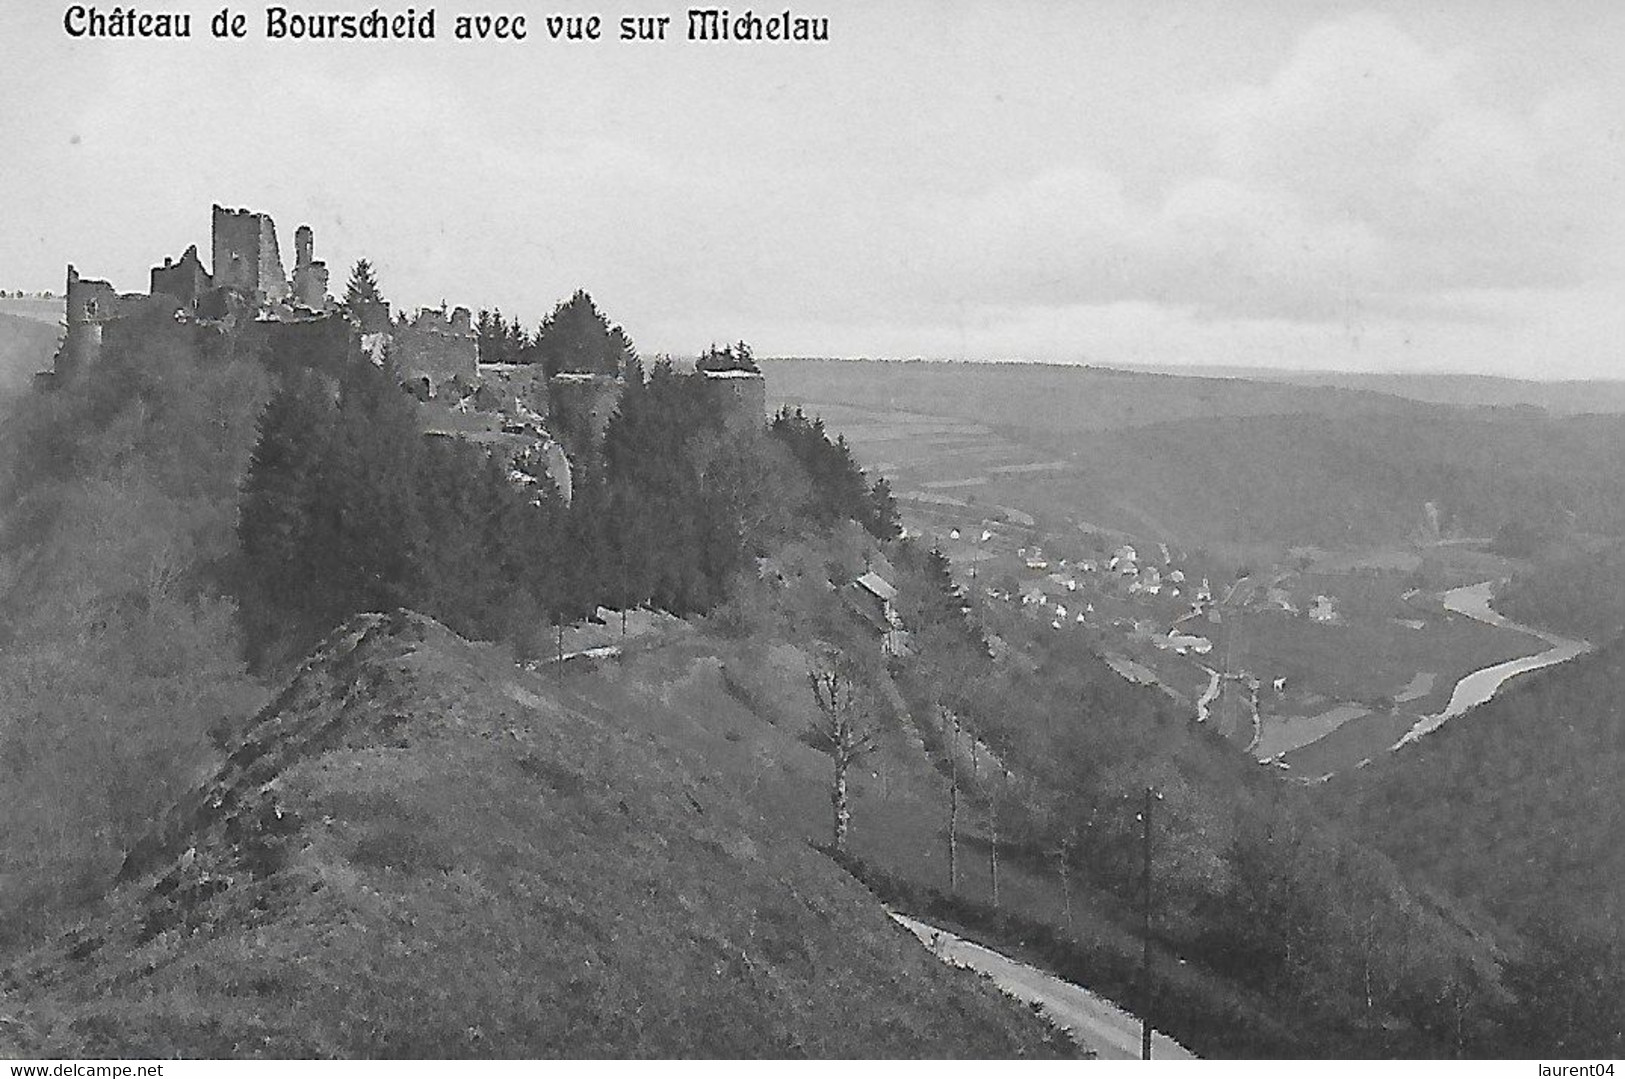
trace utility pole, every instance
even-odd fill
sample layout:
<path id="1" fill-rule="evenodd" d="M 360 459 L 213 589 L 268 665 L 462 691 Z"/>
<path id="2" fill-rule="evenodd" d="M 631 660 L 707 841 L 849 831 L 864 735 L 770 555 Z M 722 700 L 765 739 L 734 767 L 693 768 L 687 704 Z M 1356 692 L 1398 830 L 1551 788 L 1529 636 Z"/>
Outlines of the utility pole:
<path id="1" fill-rule="evenodd" d="M 1142 965 L 1141 969 L 1142 991 L 1141 1007 L 1142 1019 L 1141 1045 L 1143 1061 L 1152 1059 L 1151 1044 L 1152 1037 L 1151 1016 L 1151 1005 L 1153 989 L 1150 976 L 1152 911 L 1151 892 L 1151 820 L 1154 792 L 1153 787 L 1147 786 L 1144 793 L 1144 807 L 1141 815 L 1142 831 L 1143 877 Z"/>
<path id="2" fill-rule="evenodd" d="M 957 894 L 957 833 L 958 799 L 957 754 L 958 721 L 956 713 L 953 717 L 953 729 L 952 740 L 949 744 L 950 784 L 949 800 L 948 859 L 951 893 Z M 947 725 L 946 720 L 943 725 L 946 734 Z"/>

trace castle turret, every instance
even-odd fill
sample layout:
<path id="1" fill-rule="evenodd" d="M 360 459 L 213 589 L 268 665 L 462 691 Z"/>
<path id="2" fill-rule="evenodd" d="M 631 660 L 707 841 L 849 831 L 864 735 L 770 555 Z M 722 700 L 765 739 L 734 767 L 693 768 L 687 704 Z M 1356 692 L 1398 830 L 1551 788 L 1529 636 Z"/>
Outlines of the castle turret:
<path id="1" fill-rule="evenodd" d="M 295 234 L 296 256 L 292 287 L 294 302 L 314 310 L 324 310 L 328 303 L 329 274 L 325 262 L 313 259 L 313 232 L 309 225 L 300 225 Z"/>
<path id="2" fill-rule="evenodd" d="M 72 264 L 67 267 L 65 313 L 66 332 L 57 358 L 56 369 L 59 375 L 66 375 L 79 368 L 95 362 L 101 351 L 104 325 L 117 315 L 120 298 L 108 281 L 81 278 Z"/>
<path id="3" fill-rule="evenodd" d="M 766 421 L 765 379 L 760 371 L 735 368 L 722 370 L 700 370 L 711 409 L 720 416 L 723 428 L 731 433 L 761 429 Z"/>

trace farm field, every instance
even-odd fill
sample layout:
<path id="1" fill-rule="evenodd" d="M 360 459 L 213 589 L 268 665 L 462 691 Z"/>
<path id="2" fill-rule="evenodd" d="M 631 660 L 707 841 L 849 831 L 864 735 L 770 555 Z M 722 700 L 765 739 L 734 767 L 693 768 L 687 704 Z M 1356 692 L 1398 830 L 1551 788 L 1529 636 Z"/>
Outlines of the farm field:
<path id="1" fill-rule="evenodd" d="M 771 392 L 783 401 L 821 410 L 824 406 L 842 404 L 867 409 L 909 412 L 966 419 L 996 427 L 1067 433 L 1123 429 L 1150 424 L 1233 416 L 1259 416 L 1295 413 L 1415 412 L 1421 407 L 1397 397 L 1355 390 L 1329 390 L 1241 380 L 1186 377 L 1066 365 L 878 362 L 831 360 L 777 360 L 763 362 Z"/>
<path id="2" fill-rule="evenodd" d="M 10 315 L 45 323 L 53 327 L 59 327 L 64 318 L 64 300 L 60 297 L 45 299 L 30 297 L 0 297 L 0 314 Z"/>

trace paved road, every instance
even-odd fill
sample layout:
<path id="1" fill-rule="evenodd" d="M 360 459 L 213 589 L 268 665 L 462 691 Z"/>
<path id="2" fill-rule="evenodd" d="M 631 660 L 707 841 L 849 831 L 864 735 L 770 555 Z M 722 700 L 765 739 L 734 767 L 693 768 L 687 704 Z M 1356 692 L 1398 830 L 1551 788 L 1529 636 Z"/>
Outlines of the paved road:
<path id="1" fill-rule="evenodd" d="M 1100 1059 L 1140 1059 L 1141 1021 L 1103 998 L 1041 970 L 907 916 L 892 911 L 891 915 L 943 961 L 987 974 L 1002 991 L 1025 1002 L 1038 1004 L 1049 1019 L 1068 1032 L 1080 1045 L 1095 1052 Z M 1153 1031 L 1153 1059 L 1198 1059 L 1167 1036 Z"/>

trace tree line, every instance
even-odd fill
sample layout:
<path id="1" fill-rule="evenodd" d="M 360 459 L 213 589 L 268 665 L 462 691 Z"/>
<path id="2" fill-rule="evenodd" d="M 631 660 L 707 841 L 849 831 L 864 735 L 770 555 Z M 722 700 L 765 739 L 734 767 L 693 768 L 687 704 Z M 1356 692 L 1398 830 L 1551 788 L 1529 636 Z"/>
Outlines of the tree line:
<path id="1" fill-rule="evenodd" d="M 527 331 L 517 316 L 510 320 L 498 309 L 482 309 L 477 313 L 474 326 L 481 363 L 541 364 L 548 378 L 561 371 L 583 372 L 612 375 L 621 373 L 637 353 L 625 331 L 605 317 L 585 290 L 578 290 L 541 320 L 534 331 Z"/>

